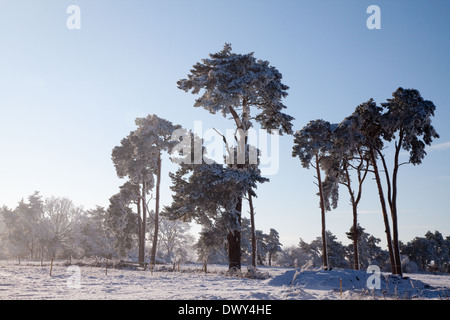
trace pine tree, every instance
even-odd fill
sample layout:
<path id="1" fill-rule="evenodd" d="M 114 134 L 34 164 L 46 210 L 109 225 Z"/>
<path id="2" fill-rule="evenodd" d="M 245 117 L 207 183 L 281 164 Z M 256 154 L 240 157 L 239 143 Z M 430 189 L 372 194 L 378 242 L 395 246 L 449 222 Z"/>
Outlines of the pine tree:
<path id="1" fill-rule="evenodd" d="M 131 185 L 129 187 L 133 186 L 135 192 L 137 211 L 138 233 L 139 237 L 138 250 L 138 259 L 140 263 L 144 262 L 146 224 L 147 210 L 147 204 L 146 197 L 149 192 L 154 186 L 154 180 L 153 173 L 155 170 L 155 165 L 154 160 L 158 154 L 155 148 L 143 148 L 139 140 L 140 138 L 136 133 L 136 131 L 132 131 L 129 135 L 121 140 L 121 145 L 114 148 L 112 152 L 112 158 L 117 174 L 119 178 L 128 178 Z M 110 199 L 111 204 L 116 212 L 120 212 L 124 209 L 127 213 L 133 211 L 128 207 L 132 199 L 128 198 L 122 204 L 122 200 Z M 125 246 L 128 247 L 129 243 Z"/>
<path id="2" fill-rule="evenodd" d="M 139 227 L 139 261 L 144 263 L 145 242 L 147 219 L 149 213 L 147 196 L 155 185 L 154 174 L 156 177 L 156 188 L 154 226 L 155 226 L 151 256 L 151 264 L 155 264 L 157 244 L 160 203 L 160 190 L 162 159 L 162 152 L 171 152 L 171 149 L 176 145 L 176 141 L 172 141 L 172 133 L 181 127 L 178 125 L 174 125 L 170 122 L 155 115 L 150 115 L 144 118 L 136 118 L 137 129 L 133 131 L 125 138 L 121 140 L 121 145 L 114 148 L 112 152 L 112 159 L 116 169 L 117 175 L 121 178 L 128 177 L 130 182 L 137 187 L 139 196 L 137 204 Z"/>
<path id="3" fill-rule="evenodd" d="M 176 130 L 182 127 L 178 125 L 174 125 L 169 121 L 161 118 L 155 115 L 150 115 L 145 118 L 137 118 L 136 123 L 138 127 L 135 134 L 140 137 L 139 141 L 144 143 L 139 146 L 139 150 L 144 154 L 149 151 L 152 156 L 153 154 L 154 167 L 153 173 L 156 175 L 155 206 L 153 238 L 150 262 L 153 267 L 156 262 L 156 257 L 159 227 L 160 199 L 160 188 L 162 164 L 162 152 L 166 152 L 170 154 L 177 142 L 172 140 L 172 133 Z M 144 213 L 148 210 L 146 206 L 145 193 L 143 195 Z"/>
<path id="4" fill-rule="evenodd" d="M 292 118 L 281 111 L 286 108 L 280 101 L 287 96 L 288 87 L 281 82 L 282 76 L 280 72 L 266 61 L 257 60 L 252 53 L 246 54 L 240 54 L 232 53 L 231 45 L 227 43 L 221 51 L 214 54 L 210 54 L 210 58 L 204 59 L 194 65 L 187 79 L 178 80 L 178 88 L 187 92 L 191 91 L 194 95 L 203 92 L 195 102 L 194 107 L 202 107 L 212 113 L 221 112 L 224 117 L 231 115 L 236 125 L 236 139 L 239 147 L 238 154 L 243 155 L 247 149 L 247 130 L 253 126 L 252 118 L 263 128 L 269 131 L 276 130 L 281 134 L 285 133 L 292 134 Z M 242 211 L 242 195 L 236 203 L 236 207 L 232 210 L 236 215 L 237 227 L 228 234 L 229 251 L 229 268 L 241 268 L 240 247 L 240 223 Z M 237 162 L 237 169 L 245 169 L 249 163 Z"/>
<path id="5" fill-rule="evenodd" d="M 337 125 L 332 125 L 328 122 L 323 120 L 313 120 L 300 130 L 294 134 L 294 143 L 292 155 L 294 157 L 298 156 L 303 167 L 307 168 L 312 167 L 316 170 L 316 178 L 319 191 L 320 206 L 321 212 L 322 236 L 322 244 L 323 264 L 324 270 L 328 269 L 328 261 L 326 231 L 326 225 L 325 212 L 331 209 L 326 201 L 331 190 L 327 190 L 327 196 L 324 192 L 324 189 L 328 186 L 332 186 L 336 184 L 323 185 L 323 181 L 321 177 L 321 166 L 328 158 L 333 147 L 333 132 Z M 333 206 L 337 206 L 337 202 L 333 202 Z"/>
<path id="6" fill-rule="evenodd" d="M 140 208 L 137 215 L 130 206 L 135 204 L 139 209 L 141 205 L 140 192 L 139 186 L 129 181 L 120 187 L 120 192 L 112 196 L 109 200 L 110 204 L 106 211 L 105 226 L 108 231 L 112 236 L 114 248 L 120 257 L 125 257 L 127 253 L 133 246 L 136 235 L 138 238 L 138 246 L 139 262 L 143 262 L 142 247 L 141 230 L 142 224 Z"/>
<path id="7" fill-rule="evenodd" d="M 391 213 L 393 232 L 393 247 L 396 264 L 396 274 L 402 275 L 398 233 L 397 194 L 398 171 L 401 165 L 406 164 L 398 162 L 401 149 L 409 151 L 410 155 L 408 163 L 415 165 L 420 165 L 426 155 L 425 146 L 431 144 L 434 138 L 440 138 L 431 123 L 431 118 L 434 114 L 436 108 L 433 102 L 423 99 L 418 91 L 414 89 L 404 89 L 400 87 L 392 94 L 393 98 L 387 100 L 387 102 L 381 104 L 385 111 L 382 117 L 383 129 L 383 138 L 389 142 L 393 141 L 395 145 L 394 162 L 392 170 L 392 176 L 390 177 L 384 156 L 380 150 L 377 150 L 382 161 L 388 187 L 388 201 Z"/>
<path id="8" fill-rule="evenodd" d="M 352 117 L 341 122 L 333 132 L 332 143 L 332 147 L 329 151 L 329 155 L 323 158 L 322 165 L 326 175 L 324 183 L 324 188 L 325 200 L 331 199 L 334 209 L 337 205 L 338 197 L 338 185 L 341 184 L 347 188 L 352 206 L 353 220 L 353 229 L 357 231 L 358 221 L 358 205 L 362 196 L 362 186 L 368 173 L 370 160 L 364 142 L 363 137 L 352 128 Z M 355 231 L 353 239 L 353 253 L 354 269 L 359 271 L 358 250 L 358 235 Z M 351 174 L 352 171 L 356 171 L 356 183 L 352 181 Z"/>
<path id="9" fill-rule="evenodd" d="M 392 274 L 396 274 L 395 265 L 396 265 L 392 241 L 390 224 L 387 210 L 387 206 L 381 177 L 381 170 L 379 169 L 377 161 L 381 152 L 384 147 L 384 143 L 382 137 L 383 124 L 382 115 L 382 108 L 378 106 L 371 98 L 368 101 L 358 105 L 353 113 L 345 119 L 346 126 L 353 132 L 355 136 L 358 135 L 362 142 L 363 146 L 368 148 L 367 153 L 375 179 L 379 196 L 385 229 Z"/>
<path id="10" fill-rule="evenodd" d="M 279 240 L 279 234 L 275 229 L 271 228 L 266 240 L 266 247 L 268 254 L 268 259 L 269 267 L 270 265 L 271 267 L 273 258 L 277 253 L 282 251 L 281 247 L 282 245 Z"/>

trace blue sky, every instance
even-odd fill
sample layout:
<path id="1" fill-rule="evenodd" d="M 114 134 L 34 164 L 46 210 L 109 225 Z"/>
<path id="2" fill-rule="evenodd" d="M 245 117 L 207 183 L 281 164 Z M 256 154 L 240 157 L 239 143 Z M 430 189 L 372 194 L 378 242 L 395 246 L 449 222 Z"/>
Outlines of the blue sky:
<path id="1" fill-rule="evenodd" d="M 0 5 L 0 204 L 14 207 L 19 200 L 38 190 L 45 196 L 66 196 L 88 209 L 96 205 L 107 206 L 110 198 L 124 181 L 117 178 L 111 159 L 111 151 L 134 127 L 134 118 L 154 114 L 191 129 L 196 121 L 201 121 L 204 129 L 215 127 L 223 131 L 234 126 L 232 121 L 193 107 L 195 96 L 177 89 L 176 81 L 185 78 L 193 64 L 222 48 L 225 42 L 230 42 L 237 53 L 253 52 L 258 59 L 267 60 L 282 73 L 284 83 L 290 87 L 288 97 L 284 101 L 287 113 L 295 117 L 294 130 L 300 129 L 310 120 L 322 118 L 331 122 L 338 122 L 351 113 L 358 104 L 372 98 L 379 103 L 384 102 L 399 86 L 418 89 L 424 98 L 433 101 L 437 108 L 433 124 L 440 135 L 421 166 L 402 166 L 399 178 L 399 238 L 405 242 L 434 229 L 450 236 L 450 219 L 447 199 L 450 188 L 450 171 L 447 160 L 450 156 L 450 62 L 449 20 L 450 5 L 449 1 L 350 1 L 265 1 L 261 0 L 229 1 L 113 1 L 97 0 L 23 1 L 3 0 Z M 269 177 L 271 182 L 259 187 L 255 204 L 257 228 L 267 232 L 273 227 L 279 231 L 283 245 L 296 244 L 299 238 L 309 241 L 320 235 L 320 213 L 312 171 L 301 167 L 299 160 L 291 157 L 293 137 L 280 137 L 279 171 Z M 384 230 L 375 185 L 370 179 L 365 185 L 360 210 L 360 224 L 370 233 L 384 240 Z M 339 208 L 327 214 L 327 228 L 347 244 L 346 234 L 352 222 L 350 202 L 342 188 Z M 370 30 L 366 27 L 367 7 L 374 4 L 381 8 L 381 30 Z M 81 30 L 69 30 L 66 26 L 68 5 L 78 5 L 81 10 Z M 163 204 L 171 203 L 168 176 L 163 183 Z M 164 161 L 165 170 L 175 170 L 176 166 Z"/>

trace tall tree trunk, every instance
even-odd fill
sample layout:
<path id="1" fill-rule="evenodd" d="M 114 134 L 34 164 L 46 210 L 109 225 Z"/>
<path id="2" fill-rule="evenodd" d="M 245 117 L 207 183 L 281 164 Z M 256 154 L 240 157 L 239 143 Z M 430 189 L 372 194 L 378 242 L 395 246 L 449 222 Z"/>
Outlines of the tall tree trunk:
<path id="1" fill-rule="evenodd" d="M 251 192 L 250 190 L 248 193 L 248 198 L 250 210 L 251 229 L 252 235 L 251 241 L 252 247 L 252 266 L 255 267 L 256 267 L 256 234 L 254 216 L 254 211 Z"/>
<path id="2" fill-rule="evenodd" d="M 241 229 L 240 231 L 241 225 L 242 199 L 242 198 L 240 198 L 236 206 L 236 212 L 238 216 L 237 219 L 238 224 L 237 229 L 230 230 L 227 236 L 228 245 L 229 269 L 235 268 L 237 269 L 241 269 Z"/>
<path id="3" fill-rule="evenodd" d="M 322 232 L 322 242 L 323 260 L 323 264 L 324 270 L 328 270 L 328 261 L 327 248 L 326 229 L 325 212 L 325 208 L 323 194 L 321 176 L 319 162 L 319 158 L 317 154 L 316 155 L 316 166 L 318 185 L 319 189 L 320 203 L 321 212 Z"/>
<path id="4" fill-rule="evenodd" d="M 151 255 L 151 263 L 154 267 L 156 260 L 157 244 L 158 240 L 159 224 L 159 211 L 160 191 L 161 169 L 161 161 L 162 163 L 161 157 L 161 153 L 160 153 L 157 160 L 157 170 L 156 189 L 155 210 L 155 220 L 153 240 Z"/>
<path id="5" fill-rule="evenodd" d="M 402 276 L 402 271 L 400 253 L 399 247 L 398 230 L 397 207 L 397 181 L 399 165 L 399 154 L 401 146 L 403 139 L 403 133 L 402 130 L 399 134 L 399 141 L 396 145 L 396 150 L 395 154 L 393 174 L 392 183 L 392 197 L 391 204 L 392 202 L 391 210 L 391 214 L 393 229 L 393 248 L 396 261 L 395 273 Z"/>
<path id="6" fill-rule="evenodd" d="M 141 232 L 140 241 L 140 255 L 142 255 L 142 262 L 146 261 L 145 260 L 145 244 L 146 238 L 145 240 L 146 232 L 146 222 L 147 210 L 146 195 L 147 191 L 145 178 L 143 179 L 142 188 L 142 194 L 141 198 L 142 202 L 142 213 L 143 211 L 142 218 Z"/>
<path id="7" fill-rule="evenodd" d="M 359 236 L 358 232 L 357 213 L 357 206 L 354 202 L 352 205 L 353 209 L 353 227 L 354 231 L 353 236 L 353 247 L 354 253 L 353 251 L 354 263 L 354 270 L 359 270 L 359 263 L 358 244 L 358 236 Z"/>
<path id="8" fill-rule="evenodd" d="M 385 230 L 387 239 L 387 243 L 390 260 L 391 268 L 391 273 L 396 274 L 395 266 L 396 264 L 393 251 L 392 240 L 390 230 L 389 222 L 387 212 L 386 204 L 383 191 L 378 168 L 373 148 L 370 148 L 371 159 L 377 186 L 379 194 L 383 217 L 385 226 Z"/>
<path id="9" fill-rule="evenodd" d="M 358 243 L 358 235 L 357 210 L 358 202 L 355 198 L 355 196 L 351 186 L 350 175 L 347 166 L 345 166 L 344 169 L 346 176 L 347 181 L 346 185 L 349 192 L 351 202 L 352 206 L 353 220 L 353 246 L 354 270 L 359 270 L 359 266 Z M 361 185 L 361 181 L 359 181 L 360 183 Z"/>
<path id="10" fill-rule="evenodd" d="M 382 161 L 388 188 L 388 201 L 391 213 L 391 217 L 393 226 L 393 234 L 392 243 L 393 255 L 395 260 L 393 274 L 402 275 L 400 253 L 399 249 L 398 230 L 397 207 L 397 181 L 399 165 L 398 159 L 403 139 L 403 133 L 404 132 L 400 131 L 399 136 L 399 143 L 395 142 L 395 147 L 394 166 L 393 170 L 392 183 L 391 182 L 389 173 L 385 159 L 383 155 L 379 149 L 378 152 Z"/>
<path id="11" fill-rule="evenodd" d="M 138 216 L 137 214 L 138 220 L 138 252 L 139 256 L 138 259 L 139 263 L 143 263 L 145 259 L 144 247 L 143 243 L 142 230 L 142 226 L 141 209 L 140 200 L 136 202 L 137 208 Z"/>

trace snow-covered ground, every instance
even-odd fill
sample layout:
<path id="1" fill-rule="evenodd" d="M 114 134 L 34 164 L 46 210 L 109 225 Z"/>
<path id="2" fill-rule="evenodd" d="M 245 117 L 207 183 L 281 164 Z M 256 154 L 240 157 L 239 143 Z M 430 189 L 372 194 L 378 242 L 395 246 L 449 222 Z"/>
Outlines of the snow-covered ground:
<path id="1" fill-rule="evenodd" d="M 42 266 L 37 262 L 22 262 L 19 266 L 17 262 L 0 261 L 0 299 L 110 299 L 207 300 L 227 299 L 242 300 L 318 299 L 450 299 L 450 275 L 426 274 L 406 274 L 407 278 L 400 279 L 390 277 L 386 274 L 381 274 L 379 278 L 380 289 L 371 290 L 367 286 L 368 278 L 370 283 L 375 284 L 374 275 L 366 272 L 342 269 L 335 269 L 328 271 L 310 268 L 298 269 L 275 267 L 262 267 L 258 269 L 265 275 L 264 279 L 255 279 L 226 275 L 227 266 L 214 265 L 208 267 L 208 273 L 201 272 L 199 265 L 182 265 L 179 272 L 168 271 L 170 266 L 159 266 L 155 272 L 138 270 L 108 269 L 107 276 L 104 267 L 80 266 L 68 266 L 58 262 L 53 265 L 51 277 L 49 264 Z"/>

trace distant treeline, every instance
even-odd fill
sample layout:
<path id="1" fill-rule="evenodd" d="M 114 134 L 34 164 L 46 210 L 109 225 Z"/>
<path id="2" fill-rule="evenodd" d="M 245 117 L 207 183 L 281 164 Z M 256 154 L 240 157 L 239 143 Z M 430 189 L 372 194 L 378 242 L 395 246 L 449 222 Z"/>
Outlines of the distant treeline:
<path id="1" fill-rule="evenodd" d="M 422 237 L 416 237 L 412 240 L 406 243 L 400 242 L 400 246 L 401 260 L 403 271 L 410 273 L 428 271 L 450 273 L 450 236 L 445 237 L 438 231 L 429 231 Z M 318 237 L 310 243 L 304 242 L 301 238 L 298 245 L 285 248 L 276 258 L 276 264 L 283 266 L 301 266 L 312 261 L 312 265 L 317 267 L 322 265 L 322 237 Z M 358 247 L 360 251 L 359 254 L 359 268 L 363 270 L 370 265 L 377 265 L 384 271 L 390 271 L 389 253 L 378 245 L 381 240 L 365 232 L 363 228 L 359 227 Z M 329 253 L 328 258 L 330 267 L 352 268 L 353 264 L 353 245 L 344 245 L 329 231 L 327 231 L 327 245 Z M 346 234 L 350 240 L 354 238 L 352 230 Z"/>

